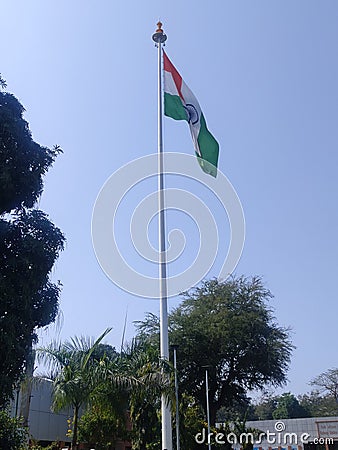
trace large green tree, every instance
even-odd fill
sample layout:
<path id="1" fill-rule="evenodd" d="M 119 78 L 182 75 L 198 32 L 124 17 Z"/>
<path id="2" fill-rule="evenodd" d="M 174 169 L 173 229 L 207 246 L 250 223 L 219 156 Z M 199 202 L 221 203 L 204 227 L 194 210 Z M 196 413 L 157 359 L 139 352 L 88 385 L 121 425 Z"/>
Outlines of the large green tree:
<path id="1" fill-rule="evenodd" d="M 0 265 L 0 407 L 5 406 L 12 394 L 13 388 L 22 375 L 27 360 L 31 352 L 32 343 L 37 340 L 36 330 L 54 321 L 58 310 L 58 300 L 60 292 L 60 283 L 51 283 L 50 276 L 53 265 L 64 245 L 64 238 L 60 230 L 51 223 L 46 214 L 36 209 L 32 209 L 41 195 L 43 187 L 43 178 L 61 150 L 57 146 L 52 149 L 41 146 L 33 140 L 28 124 L 23 118 L 24 108 L 12 94 L 0 91 Z M 4 81 L 0 78 L 0 87 L 5 88 Z"/>
<path id="2" fill-rule="evenodd" d="M 201 286 L 183 295 L 183 302 L 169 315 L 169 324 L 170 342 L 179 345 L 177 358 L 180 389 L 190 394 L 206 409 L 205 378 L 206 369 L 208 369 L 210 413 L 211 422 L 215 423 L 217 411 L 223 406 L 231 406 L 235 400 L 245 399 L 248 390 L 263 388 L 267 385 L 280 386 L 286 381 L 286 375 L 292 350 L 288 329 L 278 325 L 268 304 L 272 295 L 259 277 L 247 278 L 239 277 L 229 279 L 224 282 L 213 280 L 203 282 Z M 138 323 L 138 332 L 153 340 L 158 340 L 158 318 L 149 314 L 144 321 Z"/>

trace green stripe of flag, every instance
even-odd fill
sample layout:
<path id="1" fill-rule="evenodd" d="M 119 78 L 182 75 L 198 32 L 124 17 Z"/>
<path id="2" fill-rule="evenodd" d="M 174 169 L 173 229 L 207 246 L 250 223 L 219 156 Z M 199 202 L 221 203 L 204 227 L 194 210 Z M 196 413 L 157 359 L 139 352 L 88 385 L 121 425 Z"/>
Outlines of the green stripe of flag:
<path id="1" fill-rule="evenodd" d="M 219 144 L 207 128 L 205 119 L 202 113 L 200 120 L 200 131 L 198 137 L 198 141 L 199 147 L 201 151 L 201 157 L 197 155 L 201 168 L 207 173 L 215 177 L 216 177 L 217 173 L 217 166 L 219 151 Z"/>
<path id="2" fill-rule="evenodd" d="M 172 95 L 166 92 L 164 92 L 164 114 L 167 116 L 172 118 L 176 120 L 184 120 L 188 121 L 188 118 L 187 113 L 182 104 L 182 102 L 181 98 L 177 95 Z"/>

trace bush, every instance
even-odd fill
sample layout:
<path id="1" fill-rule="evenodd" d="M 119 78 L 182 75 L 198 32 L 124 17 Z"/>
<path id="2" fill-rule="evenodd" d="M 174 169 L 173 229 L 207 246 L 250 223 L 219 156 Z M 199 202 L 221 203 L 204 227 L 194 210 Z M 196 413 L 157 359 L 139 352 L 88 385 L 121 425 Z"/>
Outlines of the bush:
<path id="1" fill-rule="evenodd" d="M 47 446 L 48 447 L 44 446 L 44 447 L 40 445 L 38 441 L 32 440 L 29 446 L 29 450 L 56 450 L 60 449 L 60 446 L 58 442 L 54 442 Z"/>
<path id="2" fill-rule="evenodd" d="M 5 410 L 1 410 L 0 413 L 0 449 L 13 450 L 23 450 L 27 449 L 28 433 L 27 429 L 23 426 L 21 420 L 16 418 L 11 418 Z"/>

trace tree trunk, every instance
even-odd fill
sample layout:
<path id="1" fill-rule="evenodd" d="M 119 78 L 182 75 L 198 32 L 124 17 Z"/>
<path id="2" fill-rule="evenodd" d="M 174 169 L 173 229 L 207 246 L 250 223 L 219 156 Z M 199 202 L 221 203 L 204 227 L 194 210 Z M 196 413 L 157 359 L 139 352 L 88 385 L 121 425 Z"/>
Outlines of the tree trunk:
<path id="1" fill-rule="evenodd" d="M 77 445 L 78 424 L 78 421 L 79 407 L 77 406 L 74 407 L 73 425 L 73 429 L 72 446 L 72 450 L 77 450 L 78 446 Z"/>
<path id="2" fill-rule="evenodd" d="M 29 414 L 31 397 L 32 387 L 32 383 L 34 368 L 35 356 L 35 352 L 32 348 L 31 344 L 27 353 L 26 360 L 25 375 L 24 379 L 21 384 L 21 392 L 20 411 L 19 416 L 23 418 L 23 424 L 26 428 L 29 424 Z"/>

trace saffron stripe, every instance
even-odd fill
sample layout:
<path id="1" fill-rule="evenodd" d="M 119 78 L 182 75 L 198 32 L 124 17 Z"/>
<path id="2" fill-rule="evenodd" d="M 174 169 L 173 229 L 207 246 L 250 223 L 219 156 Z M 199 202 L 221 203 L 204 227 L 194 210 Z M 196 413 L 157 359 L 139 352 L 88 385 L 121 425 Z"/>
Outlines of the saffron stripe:
<path id="1" fill-rule="evenodd" d="M 182 83 L 182 78 L 177 70 L 171 62 L 167 56 L 164 50 L 163 49 L 164 65 L 164 70 L 171 73 L 172 76 L 176 86 L 178 93 L 184 102 L 184 98 L 181 91 Z"/>

